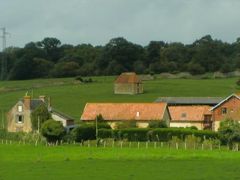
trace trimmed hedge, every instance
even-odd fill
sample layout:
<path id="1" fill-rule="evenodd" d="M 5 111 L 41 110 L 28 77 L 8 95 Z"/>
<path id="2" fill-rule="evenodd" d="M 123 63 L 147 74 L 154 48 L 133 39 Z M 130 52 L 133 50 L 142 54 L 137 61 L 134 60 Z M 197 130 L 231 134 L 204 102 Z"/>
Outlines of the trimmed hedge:
<path id="1" fill-rule="evenodd" d="M 172 137 L 177 137 L 180 139 L 184 140 L 186 136 L 191 135 L 193 135 L 202 139 L 202 140 L 207 139 L 214 139 L 218 138 L 218 133 L 212 131 L 200 130 L 196 130 L 180 128 L 161 128 L 153 129 L 147 128 L 145 129 L 135 128 L 133 129 L 124 129 L 118 130 L 104 129 L 100 129 L 99 132 L 99 138 L 113 138 L 117 140 L 123 139 L 127 139 L 129 141 L 168 141 L 172 139 Z"/>
<path id="2" fill-rule="evenodd" d="M 80 142 L 86 140 L 91 140 L 96 139 L 96 128 L 94 126 L 90 125 L 84 125 L 76 127 L 71 131 L 70 135 L 72 140 L 77 141 L 75 142 Z"/>

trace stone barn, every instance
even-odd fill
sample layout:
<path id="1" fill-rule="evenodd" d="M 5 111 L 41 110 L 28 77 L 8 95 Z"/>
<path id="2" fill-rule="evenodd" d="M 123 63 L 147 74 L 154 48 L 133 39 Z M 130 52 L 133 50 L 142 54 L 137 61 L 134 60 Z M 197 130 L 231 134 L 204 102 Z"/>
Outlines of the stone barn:
<path id="1" fill-rule="evenodd" d="M 114 89 L 114 93 L 117 94 L 131 94 L 131 95 L 143 93 L 143 85 L 141 79 L 135 74 L 137 73 L 131 72 L 125 72 L 127 73 L 123 73 L 115 80 Z"/>

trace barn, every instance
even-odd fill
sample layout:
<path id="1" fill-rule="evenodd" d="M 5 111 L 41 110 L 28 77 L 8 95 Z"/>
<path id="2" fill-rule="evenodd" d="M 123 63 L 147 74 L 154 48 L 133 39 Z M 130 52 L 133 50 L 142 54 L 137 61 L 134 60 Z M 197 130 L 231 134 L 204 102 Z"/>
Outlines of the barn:
<path id="1" fill-rule="evenodd" d="M 131 94 L 131 95 L 143 93 L 143 85 L 141 80 L 137 75 L 135 72 L 124 72 L 126 73 L 122 73 L 120 76 L 119 75 L 115 81 L 114 86 L 114 93 L 117 94 Z"/>

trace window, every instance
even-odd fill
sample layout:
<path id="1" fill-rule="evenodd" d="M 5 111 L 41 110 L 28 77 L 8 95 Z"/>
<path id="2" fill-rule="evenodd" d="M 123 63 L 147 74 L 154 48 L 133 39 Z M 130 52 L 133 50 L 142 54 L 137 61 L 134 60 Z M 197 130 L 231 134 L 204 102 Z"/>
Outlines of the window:
<path id="1" fill-rule="evenodd" d="M 227 108 L 223 107 L 225 108 L 222 108 L 222 114 L 227 114 Z"/>
<path id="2" fill-rule="evenodd" d="M 17 115 L 16 118 L 16 123 L 22 124 L 24 121 L 24 116 L 22 115 Z"/>
<path id="3" fill-rule="evenodd" d="M 18 112 L 22 112 L 23 110 L 23 106 L 22 105 L 18 105 Z"/>

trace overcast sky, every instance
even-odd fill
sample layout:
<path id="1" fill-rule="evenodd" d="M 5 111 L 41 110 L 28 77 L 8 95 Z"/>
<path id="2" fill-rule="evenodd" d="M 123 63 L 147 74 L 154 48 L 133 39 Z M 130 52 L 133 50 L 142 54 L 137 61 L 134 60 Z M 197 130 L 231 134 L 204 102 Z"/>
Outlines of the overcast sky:
<path id="1" fill-rule="evenodd" d="M 176 41 L 186 43 L 191 43 L 204 35 L 209 34 L 218 39 L 229 42 L 234 42 L 240 35 L 240 0 L 0 0 L 0 27 L 6 27 L 11 34 L 8 40 L 8 45 L 13 46 L 22 46 L 31 41 L 38 41 L 46 37 L 55 37 L 61 40 L 62 43 L 80 44 L 81 43 L 90 43 L 94 45 L 105 45 L 111 38 L 118 37 L 125 37 L 130 41 L 144 45 L 147 45 L 150 40 L 163 40 L 169 42 Z"/>

